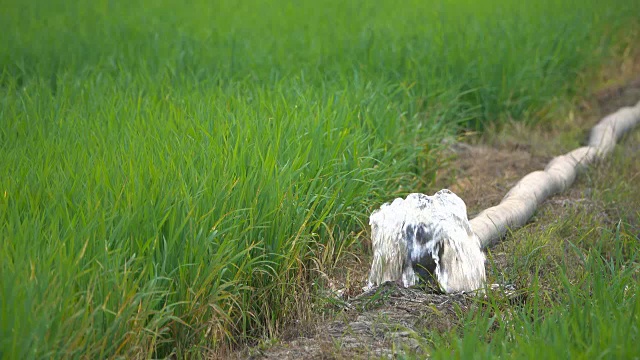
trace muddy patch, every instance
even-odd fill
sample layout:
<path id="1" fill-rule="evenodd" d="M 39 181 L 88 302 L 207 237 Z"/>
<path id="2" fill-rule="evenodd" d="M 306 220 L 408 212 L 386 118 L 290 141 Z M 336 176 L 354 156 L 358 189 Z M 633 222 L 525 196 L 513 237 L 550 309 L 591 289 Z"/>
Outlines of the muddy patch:
<path id="1" fill-rule="evenodd" d="M 460 314 L 467 312 L 474 303 L 474 295 L 468 294 L 447 295 L 434 293 L 421 288 L 403 288 L 394 283 L 385 283 L 373 292 L 361 295 L 353 299 L 349 299 L 341 303 L 343 310 L 334 320 L 319 325 L 315 334 L 309 337 L 301 337 L 281 345 L 262 350 L 253 348 L 247 355 L 251 359 L 328 359 L 357 358 L 392 358 L 407 351 L 413 354 L 421 354 L 425 339 L 421 337 L 425 329 L 441 332 L 448 331 L 455 327 Z"/>
<path id="2" fill-rule="evenodd" d="M 473 218 L 477 213 L 486 208 L 498 204 L 507 191 L 525 175 L 530 172 L 543 169 L 549 157 L 534 156 L 528 151 L 518 149 L 517 145 L 506 147 L 492 147 L 485 145 L 472 145 L 461 143 L 451 147 L 451 151 L 455 153 L 455 159 L 450 165 L 449 170 L 440 175 L 444 178 L 438 181 L 463 199 L 467 206 L 469 218 Z"/>

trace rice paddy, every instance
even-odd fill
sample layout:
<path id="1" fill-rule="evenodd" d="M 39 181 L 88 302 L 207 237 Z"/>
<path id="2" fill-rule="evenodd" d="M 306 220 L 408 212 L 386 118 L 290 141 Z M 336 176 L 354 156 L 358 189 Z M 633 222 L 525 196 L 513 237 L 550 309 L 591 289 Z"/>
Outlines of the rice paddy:
<path id="1" fill-rule="evenodd" d="M 591 1 L 551 0 L 521 3 L 506 0 L 378 1 L 235 1 L 1 0 L 0 73 L 0 358 L 84 358 L 198 356 L 255 338 L 274 335 L 299 313 L 319 269 L 331 269 L 346 250 L 366 251 L 362 243 L 369 211 L 396 195 L 426 190 L 442 161 L 437 157 L 441 141 L 466 129 L 480 131 L 490 122 L 551 120 L 554 104 L 568 101 L 588 84 L 589 72 L 629 49 L 639 28 L 640 1 L 630 0 Z"/>

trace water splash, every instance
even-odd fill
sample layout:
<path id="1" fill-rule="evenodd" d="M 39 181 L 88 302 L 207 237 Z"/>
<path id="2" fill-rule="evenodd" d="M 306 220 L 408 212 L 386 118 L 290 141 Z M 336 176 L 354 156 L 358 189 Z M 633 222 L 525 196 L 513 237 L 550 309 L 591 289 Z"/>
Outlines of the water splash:
<path id="1" fill-rule="evenodd" d="M 406 199 L 397 198 L 391 203 L 385 203 L 370 216 L 374 257 L 370 273 L 368 289 L 388 281 L 401 282 L 403 286 L 408 287 L 418 284 L 422 280 L 436 285 L 446 293 L 477 290 L 483 287 L 485 282 L 485 257 L 481 250 L 479 239 L 471 230 L 464 201 L 451 191 L 444 189 L 432 196 L 416 193 L 408 195 Z"/>

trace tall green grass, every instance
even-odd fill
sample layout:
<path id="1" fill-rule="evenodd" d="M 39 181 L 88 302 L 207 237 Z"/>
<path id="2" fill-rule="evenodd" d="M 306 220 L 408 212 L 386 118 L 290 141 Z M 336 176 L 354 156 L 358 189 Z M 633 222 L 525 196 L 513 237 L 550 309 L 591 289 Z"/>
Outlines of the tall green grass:
<path id="1" fill-rule="evenodd" d="M 436 337 L 428 350 L 434 359 L 478 359 L 501 358 L 512 359 L 535 358 L 562 359 L 633 359 L 639 356 L 638 342 L 640 338 L 640 298 L 638 294 L 639 255 L 638 237 L 628 233 L 622 225 L 612 231 L 607 231 L 587 250 L 574 246 L 570 251 L 581 260 L 581 275 L 574 276 L 576 264 L 571 262 L 548 263 L 535 269 L 534 279 L 527 289 L 520 289 L 528 294 L 522 304 L 514 304 L 498 296 L 492 296 L 474 311 L 464 316 L 463 324 L 458 331 Z M 551 289 L 540 286 L 538 273 L 557 271 L 559 286 Z M 595 234 L 586 234 L 587 239 Z"/>
<path id="2" fill-rule="evenodd" d="M 480 129 L 488 122 L 511 117 L 522 119 L 577 90 L 577 75 L 602 63 L 632 41 L 622 29 L 636 29 L 640 1 L 539 1 L 528 4 L 497 0 L 478 3 L 470 1 L 320 1 L 124 1 L 0 0 L 0 208 L 0 357 L 9 358 L 197 355 L 249 337 L 273 333 L 295 313 L 309 283 L 313 258 L 332 263 L 339 252 L 355 242 L 370 210 L 397 194 L 424 189 L 437 165 L 432 151 L 441 137 L 465 127 Z"/>

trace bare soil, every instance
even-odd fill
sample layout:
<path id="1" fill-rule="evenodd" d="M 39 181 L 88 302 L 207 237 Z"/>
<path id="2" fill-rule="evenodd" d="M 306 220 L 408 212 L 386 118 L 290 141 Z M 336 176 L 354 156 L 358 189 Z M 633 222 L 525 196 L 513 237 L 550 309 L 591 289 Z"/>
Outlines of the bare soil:
<path id="1" fill-rule="evenodd" d="M 408 350 L 413 354 L 420 351 L 425 329 L 445 334 L 455 328 L 460 318 L 474 303 L 471 295 L 448 295 L 438 294 L 422 289 L 404 289 L 392 284 L 385 284 L 374 293 L 360 294 L 368 273 L 368 263 L 365 258 L 361 263 L 355 262 L 346 264 L 347 270 L 330 280 L 330 287 L 336 292 L 327 294 L 327 319 L 317 319 L 316 323 L 298 328 L 293 327 L 287 336 L 276 343 L 252 347 L 236 354 L 237 358 L 266 359 L 331 359 L 354 358 L 393 358 Z M 599 119 L 623 106 L 635 105 L 640 99 L 640 75 L 625 83 L 613 85 L 595 93 L 576 112 L 575 118 L 558 126 L 541 126 L 535 129 L 514 122 L 499 130 L 491 130 L 478 138 L 468 138 L 466 142 L 450 145 L 452 160 L 436 180 L 437 187 L 448 187 L 467 202 L 470 218 L 483 209 L 497 204 L 508 190 L 521 178 L 529 172 L 542 169 L 551 158 L 571 150 L 587 139 L 589 130 Z M 589 202 L 589 186 L 579 182 L 569 190 L 546 201 L 543 206 L 555 216 L 560 216 L 571 206 L 591 207 L 607 216 L 607 210 Z M 490 250 L 489 279 L 499 279 L 509 265 L 507 254 L 513 245 L 507 239 Z M 628 142 L 622 144 L 631 156 L 640 157 L 640 144 Z M 627 72 L 640 74 L 640 60 Z M 639 220 L 630 218 L 630 222 L 640 228 Z M 624 214 L 612 214 L 613 219 Z"/>

